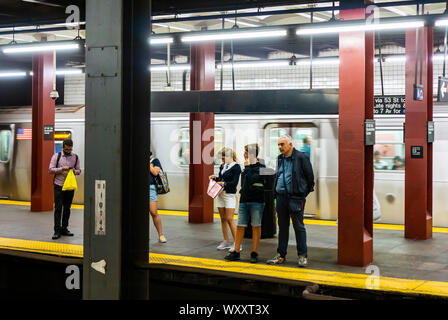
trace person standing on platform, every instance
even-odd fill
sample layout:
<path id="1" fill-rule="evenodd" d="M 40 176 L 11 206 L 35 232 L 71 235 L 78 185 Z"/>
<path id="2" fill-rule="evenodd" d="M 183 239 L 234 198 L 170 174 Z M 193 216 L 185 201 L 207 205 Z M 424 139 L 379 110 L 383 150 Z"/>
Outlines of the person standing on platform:
<path id="1" fill-rule="evenodd" d="M 233 261 L 240 260 L 240 248 L 244 235 L 245 230 L 250 220 L 252 227 L 252 251 L 250 255 L 250 262 L 254 263 L 258 262 L 258 246 L 261 236 L 261 226 L 265 203 L 264 196 L 264 176 L 260 174 L 260 169 L 267 167 L 263 164 L 261 164 L 258 158 L 259 148 L 258 144 L 245 145 L 245 167 L 241 177 L 241 188 L 240 192 L 241 196 L 239 205 L 237 229 L 234 250 L 225 257 L 226 260 Z"/>
<path id="2" fill-rule="evenodd" d="M 79 156 L 72 152 L 73 146 L 73 142 L 71 139 L 63 140 L 63 148 L 62 152 L 54 154 L 50 162 L 49 169 L 50 174 L 54 174 L 54 202 L 55 206 L 54 215 L 54 234 L 52 238 L 54 240 L 60 238 L 61 235 L 68 236 L 72 236 L 75 235 L 68 230 L 70 214 L 70 210 L 74 195 L 75 190 L 63 191 L 62 190 L 65 180 L 70 169 L 73 169 L 74 174 L 77 175 L 81 174 Z"/>
<path id="3" fill-rule="evenodd" d="M 290 220 L 291 218 L 295 232 L 298 257 L 298 266 L 305 267 L 308 263 L 306 237 L 306 231 L 304 223 L 304 209 L 307 195 L 314 190 L 314 176 L 312 166 L 308 157 L 303 153 L 294 148 L 291 136 L 284 136 L 278 139 L 278 145 L 280 153 L 277 160 L 277 173 L 275 182 L 276 202 L 276 209 L 278 217 L 279 234 L 278 241 L 277 255 L 273 258 L 267 261 L 268 264 L 280 264 L 285 263 L 286 259 L 289 236 L 289 230 Z"/>
<path id="4" fill-rule="evenodd" d="M 150 153 L 150 213 L 152 217 L 154 225 L 158 233 L 158 241 L 161 243 L 166 243 L 167 241 L 166 237 L 163 235 L 161 218 L 158 214 L 157 202 L 158 200 L 157 190 L 156 183 L 156 178 L 159 174 L 162 167 L 160 162 L 158 158 L 153 158 L 151 151 Z"/>
<path id="5" fill-rule="evenodd" d="M 233 238 L 235 241 L 236 233 L 236 227 L 234 221 L 234 215 L 236 204 L 236 195 L 237 187 L 241 173 L 241 168 L 237 161 L 236 155 L 235 151 L 229 148 L 225 148 L 221 151 L 222 163 L 219 170 L 219 176 L 217 177 L 213 175 L 209 176 L 209 179 L 213 179 L 224 188 L 223 192 L 216 198 L 216 205 L 220 214 L 222 231 L 224 240 L 218 245 L 217 249 L 222 250 L 229 249 L 229 251 L 234 251 L 234 246 L 229 239 L 228 232 L 228 228 L 230 228 Z"/>
<path id="6" fill-rule="evenodd" d="M 303 139 L 303 145 L 300 151 L 306 154 L 310 160 L 311 156 L 311 137 L 305 136 Z"/>

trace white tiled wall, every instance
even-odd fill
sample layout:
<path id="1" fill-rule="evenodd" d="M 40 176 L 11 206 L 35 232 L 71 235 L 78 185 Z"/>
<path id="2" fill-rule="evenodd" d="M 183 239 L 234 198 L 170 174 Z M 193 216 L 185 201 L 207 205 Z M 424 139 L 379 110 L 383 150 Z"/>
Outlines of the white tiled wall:
<path id="1" fill-rule="evenodd" d="M 310 85 L 310 71 L 308 66 L 301 66 L 267 67 L 235 70 L 235 90 L 256 89 L 307 89 Z M 389 95 L 405 95 L 405 62 L 388 62 L 383 64 L 384 94 Z M 313 65 L 313 88 L 339 88 L 339 65 Z M 65 78 L 65 104 L 84 104 L 84 84 L 85 80 L 84 75 L 72 75 Z M 167 88 L 167 73 L 158 71 L 152 73 L 151 90 L 156 91 L 175 90 L 182 91 L 182 71 L 171 71 L 171 87 Z M 230 69 L 223 69 L 223 90 L 232 90 L 232 74 Z M 437 78 L 442 75 L 443 61 L 434 61 L 434 94 L 437 94 Z M 375 95 L 381 95 L 380 64 L 375 62 Z M 383 54 L 404 54 L 404 48 L 385 46 L 382 50 Z M 269 55 L 269 59 L 281 59 L 290 58 L 290 54 L 280 52 Z M 220 69 L 216 69 L 215 89 L 220 91 Z M 321 56 L 337 56 L 337 50 L 327 51 Z M 190 86 L 190 71 L 186 72 L 186 91 Z M 176 63 L 186 63 L 186 57 L 176 57 Z M 248 60 L 243 56 L 236 56 L 234 60 Z M 154 61 L 151 63 L 163 64 L 165 61 Z"/>

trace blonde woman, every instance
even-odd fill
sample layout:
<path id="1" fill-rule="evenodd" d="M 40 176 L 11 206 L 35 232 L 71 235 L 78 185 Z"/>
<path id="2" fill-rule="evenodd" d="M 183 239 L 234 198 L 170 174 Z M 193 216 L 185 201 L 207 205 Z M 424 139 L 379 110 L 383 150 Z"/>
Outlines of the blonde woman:
<path id="1" fill-rule="evenodd" d="M 235 151 L 229 148 L 225 148 L 221 151 L 222 163 L 219 172 L 219 176 L 217 177 L 213 175 L 208 178 L 213 179 L 223 186 L 224 190 L 216 199 L 216 205 L 220 214 L 223 237 L 223 241 L 218 245 L 217 249 L 220 250 L 230 249 L 230 251 L 233 251 L 233 245 L 236 234 L 236 226 L 234 220 L 234 215 L 236 203 L 236 195 L 237 187 L 241 173 L 241 168 L 237 161 L 236 155 Z M 233 237 L 233 242 L 229 238 L 228 229 L 230 229 Z"/>

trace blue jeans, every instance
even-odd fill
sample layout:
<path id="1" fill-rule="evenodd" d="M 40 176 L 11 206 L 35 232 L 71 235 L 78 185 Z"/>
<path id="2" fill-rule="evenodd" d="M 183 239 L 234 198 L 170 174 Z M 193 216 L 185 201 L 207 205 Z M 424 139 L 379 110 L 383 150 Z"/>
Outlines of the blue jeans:
<path id="1" fill-rule="evenodd" d="M 283 257 L 286 257 L 289 238 L 289 231 L 290 219 L 291 217 L 296 238 L 297 251 L 299 256 L 301 255 L 307 257 L 306 232 L 303 220 L 304 216 L 305 199 L 298 200 L 296 199 L 291 199 L 289 195 L 283 195 L 279 194 L 276 199 L 276 208 L 278 219 L 279 232 L 277 252 Z"/>
<path id="2" fill-rule="evenodd" d="M 243 227 L 247 227 L 249 221 L 250 219 L 252 227 L 257 227 L 261 226 L 264 207 L 264 203 L 252 202 L 244 202 L 239 204 L 238 219 L 237 226 Z"/>

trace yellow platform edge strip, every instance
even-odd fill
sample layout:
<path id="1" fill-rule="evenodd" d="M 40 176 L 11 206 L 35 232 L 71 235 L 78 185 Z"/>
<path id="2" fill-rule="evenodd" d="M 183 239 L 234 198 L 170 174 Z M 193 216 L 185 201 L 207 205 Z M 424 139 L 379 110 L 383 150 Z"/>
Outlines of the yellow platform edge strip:
<path id="1" fill-rule="evenodd" d="M 437 296 L 442 297 L 448 297 L 448 282 L 443 282 L 386 277 L 381 276 L 373 278 L 369 275 L 307 269 L 303 269 L 279 266 L 272 266 L 264 264 L 253 264 L 241 262 L 230 262 L 218 260 L 153 253 L 149 253 L 149 263 L 189 267 L 230 272 L 263 276 L 274 278 L 295 280 L 299 281 L 316 283 L 321 285 L 392 292 L 407 294 L 420 294 Z M 83 246 L 77 245 L 26 240 L 5 238 L 0 238 L 0 248 L 4 249 L 37 253 L 79 258 L 83 258 Z"/>
<path id="2" fill-rule="evenodd" d="M 338 226 L 335 221 L 324 220 L 304 219 L 304 223 L 308 225 Z M 389 230 L 404 231 L 404 225 L 382 224 L 374 224 L 373 227 L 378 230 Z M 184 211 L 164 210 L 158 210 L 160 215 L 175 216 L 183 216 L 188 217 L 188 212 Z M 22 201 L 0 200 L 0 204 L 9 205 L 30 206 L 30 202 Z M 433 227 L 433 233 L 448 233 L 448 228 L 442 227 Z M 72 209 L 84 209 L 84 205 L 72 205 Z M 215 219 L 219 219 L 220 215 L 215 213 L 214 216 Z"/>

